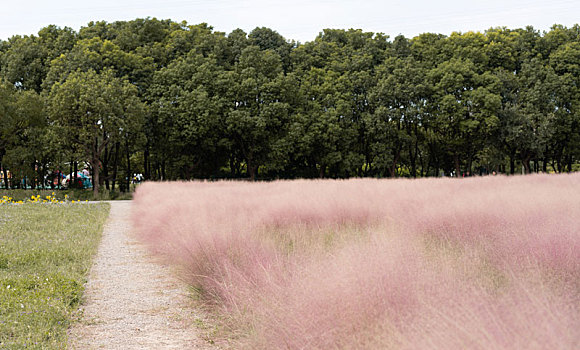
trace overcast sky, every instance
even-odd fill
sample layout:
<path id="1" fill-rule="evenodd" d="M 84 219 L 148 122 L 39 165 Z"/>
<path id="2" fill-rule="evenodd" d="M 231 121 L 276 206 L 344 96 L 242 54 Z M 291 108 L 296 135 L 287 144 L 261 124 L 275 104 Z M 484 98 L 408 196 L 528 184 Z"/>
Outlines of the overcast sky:
<path id="1" fill-rule="evenodd" d="M 108 22 L 149 17 L 179 21 L 185 20 L 190 24 L 206 22 L 216 30 L 228 33 L 238 27 L 248 32 L 260 25 L 276 30 L 286 38 L 304 42 L 313 40 L 323 28 L 361 28 L 366 31 L 381 32 L 393 37 L 399 34 L 411 37 L 424 32 L 434 32 L 448 35 L 453 31 L 484 30 L 491 27 L 504 26 L 516 28 L 532 25 L 537 29 L 547 30 L 555 23 L 569 26 L 580 22 L 580 0 L 490 0 L 480 1 L 458 0 L 416 0 L 396 1 L 362 0 L 358 1 L 344 0 L 323 0 L 315 1 L 299 0 L 289 1 L 245 0 L 29 0 L 0 0 L 0 40 L 17 34 L 22 35 L 36 34 L 42 27 L 51 24 L 71 27 L 77 31 L 91 21 L 104 20 Z"/>

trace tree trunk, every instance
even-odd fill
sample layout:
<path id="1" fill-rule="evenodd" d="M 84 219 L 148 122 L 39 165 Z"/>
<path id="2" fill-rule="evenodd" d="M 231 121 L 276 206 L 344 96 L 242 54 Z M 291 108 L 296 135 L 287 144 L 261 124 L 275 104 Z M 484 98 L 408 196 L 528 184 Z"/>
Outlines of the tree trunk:
<path id="1" fill-rule="evenodd" d="M 32 186 L 32 189 L 35 189 L 37 185 L 37 164 L 35 160 L 32 165 L 32 174 L 34 174 L 31 181 Z"/>
<path id="2" fill-rule="evenodd" d="M 69 180 L 68 187 L 69 189 L 72 188 L 71 186 L 73 178 L 73 162 L 75 162 L 71 159 L 69 166 Z"/>
<path id="3" fill-rule="evenodd" d="M 515 171 L 515 160 L 513 155 L 510 155 L 510 175 L 514 175 Z"/>
<path id="4" fill-rule="evenodd" d="M 110 154 L 109 147 L 106 147 L 104 152 L 103 163 L 102 161 L 103 167 L 103 177 L 106 190 L 110 191 L 110 186 L 109 169 L 108 171 L 109 166 L 109 162 Z"/>
<path id="5" fill-rule="evenodd" d="M 43 181 L 41 181 L 41 176 L 40 178 L 41 170 L 40 162 L 36 161 L 35 160 L 34 172 L 35 176 L 34 181 L 34 188 L 36 189 L 38 188 L 42 190 L 43 189 L 42 186 Z"/>
<path id="6" fill-rule="evenodd" d="M 91 163 L 93 174 L 93 195 L 95 199 L 98 198 L 100 179 L 100 162 L 96 155 L 93 155 L 93 160 L 92 158 Z"/>
<path id="7" fill-rule="evenodd" d="M 388 168 L 389 173 L 389 177 L 394 178 L 397 176 L 396 172 L 398 161 L 400 157 L 400 149 L 397 149 L 393 151 L 393 155 L 394 155 L 393 161 L 390 167 L 391 168 Z"/>
<path id="8" fill-rule="evenodd" d="M 115 191 L 115 187 L 117 178 L 118 162 L 119 150 L 120 147 L 119 142 L 116 142 L 115 145 L 115 152 L 113 170 L 112 187 L 112 191 Z"/>
<path id="9" fill-rule="evenodd" d="M 246 158 L 247 174 L 249 177 L 251 181 L 255 181 L 256 178 L 259 165 L 255 165 L 255 164 L 252 151 L 248 153 L 243 153 L 248 155 L 244 158 Z"/>
<path id="10" fill-rule="evenodd" d="M 459 156 L 456 152 L 453 157 L 454 159 L 455 169 L 456 173 L 456 177 L 460 178 L 461 176 L 460 165 L 460 161 Z"/>
<path id="11" fill-rule="evenodd" d="M 420 176 L 422 179 L 425 175 L 425 161 L 424 157 L 420 151 L 418 154 L 420 166 L 421 166 Z M 428 172 L 428 169 L 427 170 Z"/>
<path id="12" fill-rule="evenodd" d="M 230 176 L 235 177 L 236 177 L 236 170 L 234 156 L 233 158 L 230 154 L 229 160 L 230 168 Z"/>
<path id="13" fill-rule="evenodd" d="M 150 178 L 150 166 L 149 157 L 150 159 L 149 150 L 149 143 L 147 142 L 145 147 L 144 154 L 144 180 L 149 180 Z"/>
<path id="14" fill-rule="evenodd" d="M 473 160 L 473 153 L 470 153 L 468 160 L 467 170 L 466 170 L 469 176 L 472 176 L 473 174 L 472 168 Z"/>
<path id="15" fill-rule="evenodd" d="M 321 164 L 319 170 L 319 177 L 320 179 L 324 178 L 326 167 L 325 165 Z"/>
<path id="16" fill-rule="evenodd" d="M 4 166 L 2 169 L 4 180 L 4 186 L 7 191 L 9 189 L 9 185 L 7 169 Z"/>
<path id="17" fill-rule="evenodd" d="M 531 157 L 529 156 L 525 156 L 527 157 L 522 158 L 522 165 L 524 168 L 525 175 L 530 173 L 530 164 L 529 162 Z"/>
<path id="18" fill-rule="evenodd" d="M 543 173 L 547 173 L 547 164 L 548 162 L 547 157 L 544 157 L 542 164 L 542 169 Z"/>
<path id="19" fill-rule="evenodd" d="M 560 148 L 555 150 L 554 150 L 551 164 L 554 171 L 561 172 L 561 162 L 563 150 Z"/>
<path id="20" fill-rule="evenodd" d="M 76 161 L 74 161 L 74 167 L 73 171 L 74 175 L 74 188 L 77 188 L 78 186 L 78 162 Z"/>
<path id="21" fill-rule="evenodd" d="M 44 162 L 40 162 L 38 166 L 38 176 L 39 180 L 41 183 L 41 189 L 44 190 L 46 185 L 45 180 L 45 176 L 44 178 L 45 172 L 45 167 Z"/>
<path id="22" fill-rule="evenodd" d="M 158 174 L 159 176 L 159 166 L 157 161 L 154 157 L 152 164 L 153 165 L 151 168 L 151 157 L 150 160 L 150 169 L 149 167 L 150 173 L 150 179 L 153 180 L 157 181 L 159 179 Z"/>
<path id="23" fill-rule="evenodd" d="M 132 178 L 131 169 L 130 156 L 130 152 L 128 140 L 126 140 L 126 149 L 127 169 L 127 189 L 130 194 L 130 183 Z"/>
<path id="24" fill-rule="evenodd" d="M 409 154 L 411 165 L 411 170 L 413 179 L 414 178 L 416 178 L 416 154 L 417 153 L 413 152 L 413 148 L 410 144 L 409 150 Z"/>
<path id="25" fill-rule="evenodd" d="M 251 181 L 255 181 L 258 171 L 259 166 L 248 163 L 248 174 L 250 178 Z"/>
<path id="26" fill-rule="evenodd" d="M 363 173 L 365 177 L 366 176 L 372 175 L 372 174 L 374 170 L 372 166 L 372 156 L 369 154 L 371 153 L 367 151 L 366 153 L 365 151 L 365 157 L 366 169 Z"/>

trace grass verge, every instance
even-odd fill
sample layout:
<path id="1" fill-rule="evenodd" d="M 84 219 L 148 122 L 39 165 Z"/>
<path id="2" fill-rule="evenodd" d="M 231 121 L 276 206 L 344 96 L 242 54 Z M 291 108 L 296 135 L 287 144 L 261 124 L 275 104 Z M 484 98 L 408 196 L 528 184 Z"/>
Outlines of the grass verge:
<path id="1" fill-rule="evenodd" d="M 0 198 L 3 196 L 12 197 L 16 201 L 29 199 L 30 197 L 39 195 L 43 198 L 50 196 L 54 193 L 56 198 L 62 200 L 67 196 L 69 200 L 81 201 L 90 200 L 88 201 L 117 200 L 128 200 L 132 199 L 133 191 L 129 192 L 109 191 L 105 189 L 99 192 L 99 195 L 95 198 L 92 189 L 74 189 L 60 190 L 56 189 L 36 190 L 13 189 L 9 190 L 4 189 L 0 189 Z"/>
<path id="2" fill-rule="evenodd" d="M 107 202 L 98 204 L 68 205 L 54 205 L 32 204 L 0 206 L 0 349 L 11 349 L 33 348 L 40 349 L 59 349 L 66 348 L 67 330 L 72 321 L 82 295 L 87 274 L 91 265 L 91 260 L 96 251 L 110 206 Z"/>

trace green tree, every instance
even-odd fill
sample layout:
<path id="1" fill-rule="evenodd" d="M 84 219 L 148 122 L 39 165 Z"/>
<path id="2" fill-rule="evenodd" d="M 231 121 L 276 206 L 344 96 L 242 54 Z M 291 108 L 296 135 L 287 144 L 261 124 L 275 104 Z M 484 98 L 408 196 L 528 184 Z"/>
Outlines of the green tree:
<path id="1" fill-rule="evenodd" d="M 256 46 L 249 46 L 242 51 L 238 64 L 235 67 L 233 83 L 231 89 L 234 100 L 226 119 L 227 133 L 232 141 L 234 149 L 240 152 L 244 159 L 248 175 L 253 181 L 258 174 L 259 167 L 268 162 L 274 142 L 283 134 L 287 119 L 289 106 L 281 95 L 283 90 L 284 78 L 280 56 L 272 50 L 261 50 Z"/>
<path id="2" fill-rule="evenodd" d="M 154 141 L 158 155 L 165 155 L 172 163 L 170 167 L 174 168 L 179 178 L 188 179 L 192 177 L 208 177 L 217 174 L 227 159 L 227 144 L 223 127 L 231 102 L 228 98 L 231 80 L 222 68 L 218 66 L 215 57 L 205 57 L 192 51 L 187 57 L 175 61 L 168 67 L 157 72 L 150 90 L 153 115 L 157 126 Z"/>
<path id="3" fill-rule="evenodd" d="M 136 87 L 127 81 L 115 77 L 111 70 L 105 70 L 99 74 L 92 70 L 84 72 L 79 70 L 70 74 L 64 82 L 54 84 L 49 95 L 49 112 L 57 134 L 64 142 L 79 146 L 78 151 L 86 162 L 90 164 L 92 171 L 95 197 L 99 190 L 103 153 L 106 147 L 113 141 L 119 140 L 129 132 L 129 126 L 135 126 L 141 124 L 133 121 L 142 117 L 143 111 L 143 106 L 138 97 Z"/>
<path id="4" fill-rule="evenodd" d="M 518 156 L 526 173 L 530 173 L 530 159 L 543 157 L 547 149 L 548 142 L 553 132 L 550 128 L 555 114 L 556 89 L 558 85 L 558 78 L 550 68 L 546 66 L 541 58 L 537 57 L 522 65 L 522 70 L 516 77 L 509 73 L 504 73 L 502 77 L 503 91 L 503 99 L 502 110 L 500 114 L 500 128 L 501 138 L 509 151 L 510 161 L 510 172 L 514 173 L 514 157 Z"/>
<path id="5" fill-rule="evenodd" d="M 411 174 L 414 178 L 417 173 L 417 159 L 419 155 L 419 144 L 422 140 L 423 127 L 425 126 L 426 102 L 429 95 L 429 85 L 425 78 L 426 71 L 410 56 L 401 58 L 394 56 L 387 59 L 378 69 L 378 81 L 373 93 L 373 103 L 378 105 L 372 118 L 374 127 L 374 151 L 377 163 L 392 177 L 396 176 L 397 166 L 401 159 L 402 152 L 407 152 L 411 168 Z"/>
<path id="6" fill-rule="evenodd" d="M 132 83 L 137 85 L 143 90 L 148 83 L 154 70 L 153 59 L 141 56 L 134 53 L 124 51 L 118 46 L 114 42 L 96 37 L 89 39 L 85 39 L 78 41 L 74 47 L 67 53 L 61 55 L 51 62 L 50 69 L 44 82 L 44 88 L 49 90 L 54 83 L 66 80 L 68 75 L 78 70 L 86 71 L 93 70 L 98 73 L 106 69 L 114 71 L 116 76 L 120 78 L 126 78 Z"/>
<path id="7" fill-rule="evenodd" d="M 34 36 L 14 36 L 8 40 L 8 48 L 3 55 L 1 68 L 3 78 L 7 80 L 15 86 L 22 89 L 28 89 L 40 92 L 42 82 L 47 72 L 46 60 L 47 56 L 47 48 Z"/>
<path id="8" fill-rule="evenodd" d="M 14 178 L 28 179 L 27 185 L 33 185 L 42 184 L 44 175 L 41 169 L 45 169 L 47 146 L 45 135 L 47 127 L 47 122 L 44 112 L 44 104 L 42 98 L 35 91 L 19 91 L 6 82 L 0 85 L 0 161 L 6 178 L 8 168 L 10 168 Z"/>
<path id="9" fill-rule="evenodd" d="M 434 97 L 431 102 L 433 116 L 431 124 L 439 139 L 453 160 L 454 169 L 458 177 L 462 173 L 461 168 L 463 161 L 467 159 L 466 171 L 472 172 L 471 166 L 475 156 L 482 148 L 487 136 L 498 123 L 497 114 L 501 105 L 501 99 L 497 91 L 497 81 L 493 76 L 487 73 L 478 75 L 476 66 L 469 59 L 454 58 L 441 64 L 434 69 L 430 71 L 428 75 L 434 87 Z"/>
<path id="10" fill-rule="evenodd" d="M 566 164 L 567 171 L 572 171 L 572 165 L 575 159 L 579 159 L 580 155 L 580 41 L 575 41 L 561 46 L 551 54 L 549 63 L 559 77 L 555 87 L 555 109 L 554 118 L 550 127 L 552 131 L 552 138 L 550 142 L 550 147 L 552 151 L 552 155 L 557 165 L 556 167 L 560 172 L 564 168 L 563 164 Z"/>

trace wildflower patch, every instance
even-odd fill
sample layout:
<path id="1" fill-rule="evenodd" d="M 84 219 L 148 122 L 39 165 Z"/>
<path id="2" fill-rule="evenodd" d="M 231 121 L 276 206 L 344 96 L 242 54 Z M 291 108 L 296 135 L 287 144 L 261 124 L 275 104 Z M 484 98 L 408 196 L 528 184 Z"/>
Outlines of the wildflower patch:
<path id="1" fill-rule="evenodd" d="M 43 197 L 40 195 L 33 195 L 29 197 L 22 200 L 16 200 L 9 196 L 4 195 L 0 199 L 0 205 L 5 204 L 11 204 L 13 205 L 29 203 L 46 204 L 63 204 L 88 203 L 88 200 L 83 201 L 79 200 L 70 200 L 68 195 L 66 195 L 62 198 L 59 199 L 53 191 L 52 194 Z"/>

